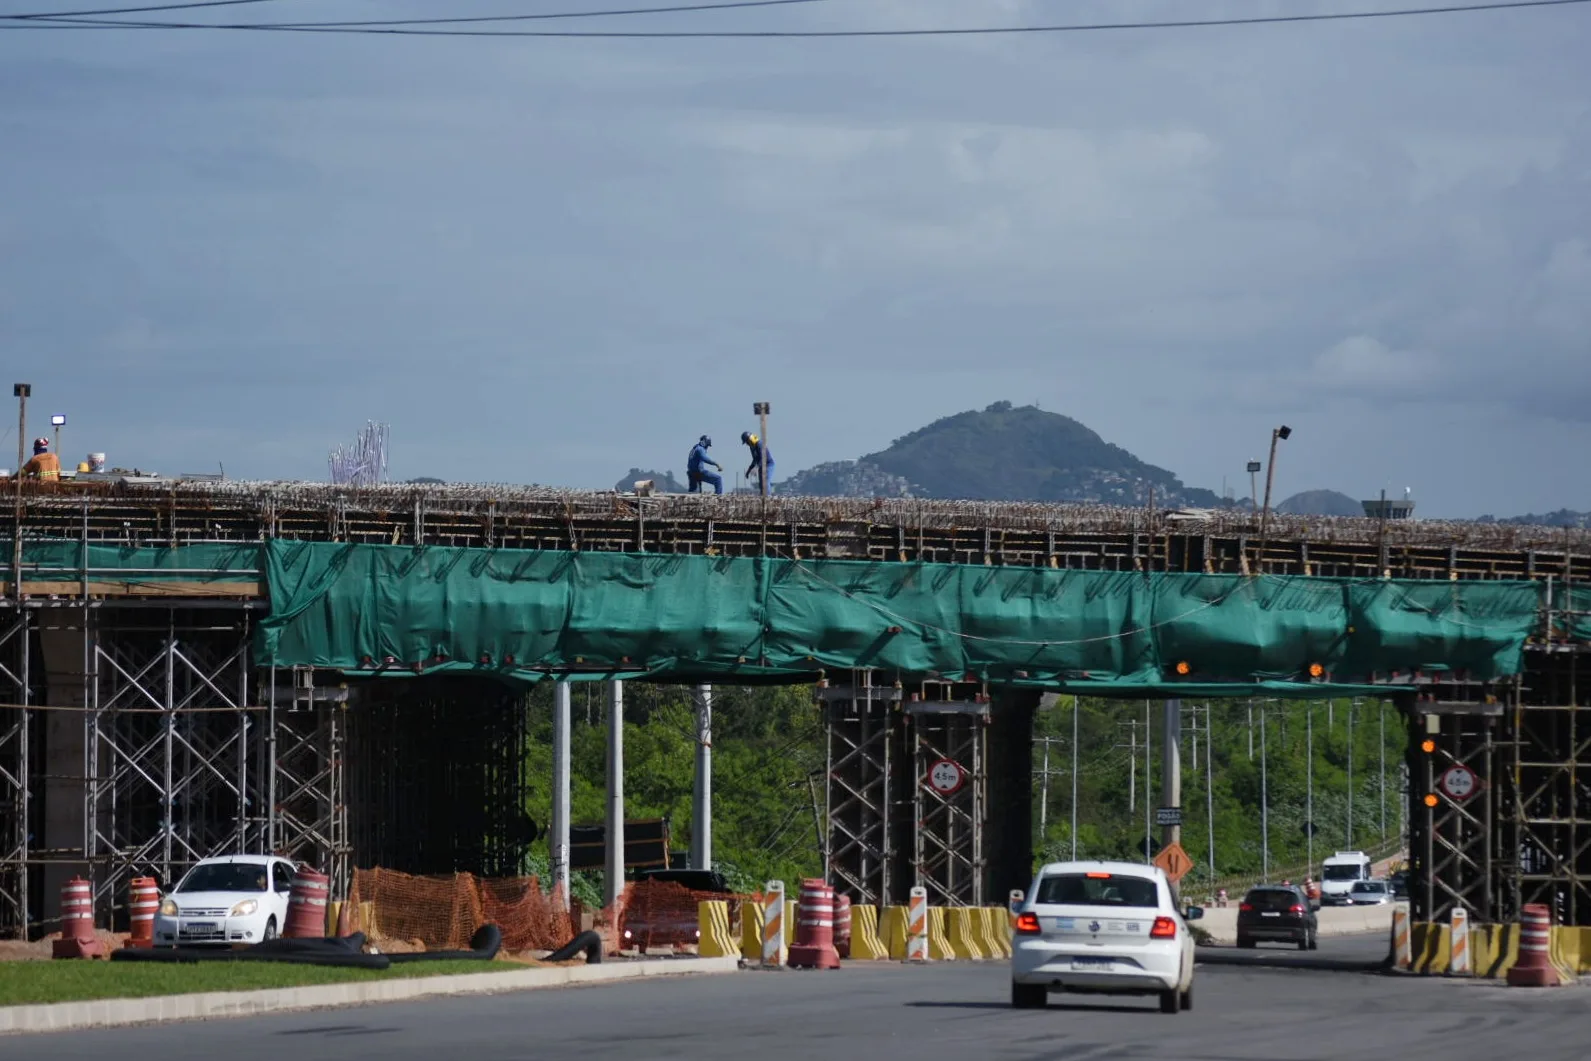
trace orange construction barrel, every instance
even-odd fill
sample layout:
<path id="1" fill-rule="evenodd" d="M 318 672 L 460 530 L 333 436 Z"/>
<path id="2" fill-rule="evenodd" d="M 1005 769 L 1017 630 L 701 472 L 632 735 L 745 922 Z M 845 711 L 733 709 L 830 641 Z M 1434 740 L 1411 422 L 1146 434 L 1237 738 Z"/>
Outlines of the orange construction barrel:
<path id="1" fill-rule="evenodd" d="M 848 895 L 836 894 L 834 898 L 834 947 L 839 958 L 846 959 L 850 958 L 851 931 L 851 901 Z"/>
<path id="2" fill-rule="evenodd" d="M 808 879 L 803 881 L 797 907 L 795 941 L 788 949 L 788 965 L 794 968 L 838 969 L 841 965 L 833 942 L 833 924 L 834 892 L 822 880 Z"/>
<path id="3" fill-rule="evenodd" d="M 329 878 L 324 874 L 306 867 L 298 870 L 294 877 L 290 894 L 286 925 L 282 935 L 287 938 L 324 938 L 326 934 L 327 909 L 329 894 Z"/>
<path id="4" fill-rule="evenodd" d="M 57 958 L 91 958 L 101 955 L 103 948 L 94 930 L 92 888 L 88 881 L 75 876 L 62 886 L 61 910 L 62 936 L 52 943 L 52 957 Z"/>
<path id="5" fill-rule="evenodd" d="M 136 877 L 131 880 L 129 901 L 130 917 L 130 934 L 123 946 L 130 948 L 149 947 L 153 945 L 153 923 L 160 901 L 159 890 L 154 877 Z"/>

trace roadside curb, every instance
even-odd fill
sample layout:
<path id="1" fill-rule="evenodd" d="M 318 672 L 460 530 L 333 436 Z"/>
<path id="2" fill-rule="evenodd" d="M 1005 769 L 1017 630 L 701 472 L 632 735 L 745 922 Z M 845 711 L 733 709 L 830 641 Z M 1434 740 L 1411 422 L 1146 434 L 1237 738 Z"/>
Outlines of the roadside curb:
<path id="1" fill-rule="evenodd" d="M 619 981 L 650 977 L 721 974 L 737 971 L 738 957 L 646 961 L 528 969 L 511 972 L 473 973 L 249 991 L 235 991 L 0 1007 L 0 1035 L 259 1015 L 448 996 L 488 994 Z"/>

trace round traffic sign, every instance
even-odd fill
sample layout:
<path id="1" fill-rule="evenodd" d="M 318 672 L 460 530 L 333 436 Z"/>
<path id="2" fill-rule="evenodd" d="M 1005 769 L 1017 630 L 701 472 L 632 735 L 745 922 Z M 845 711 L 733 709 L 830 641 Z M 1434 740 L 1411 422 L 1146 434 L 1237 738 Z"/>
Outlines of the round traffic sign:
<path id="1" fill-rule="evenodd" d="M 960 789 L 965 781 L 965 772 L 959 763 L 949 759 L 941 759 L 930 765 L 926 779 L 927 783 L 933 790 L 942 795 L 951 795 Z"/>
<path id="2" fill-rule="evenodd" d="M 1443 792 L 1455 801 L 1462 802 L 1468 799 L 1478 790 L 1479 782 L 1475 773 L 1466 766 L 1455 764 L 1445 771 L 1439 779 L 1438 783 Z"/>

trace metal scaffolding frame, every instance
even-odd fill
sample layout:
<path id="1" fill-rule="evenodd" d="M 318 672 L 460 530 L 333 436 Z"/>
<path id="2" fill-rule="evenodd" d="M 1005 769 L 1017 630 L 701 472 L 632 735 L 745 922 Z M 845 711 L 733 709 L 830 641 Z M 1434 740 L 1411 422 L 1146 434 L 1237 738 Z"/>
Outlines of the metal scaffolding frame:
<path id="1" fill-rule="evenodd" d="M 826 705 L 827 757 L 825 797 L 829 830 L 825 845 L 825 878 L 836 883 L 858 903 L 877 906 L 889 905 L 898 891 L 892 873 L 895 850 L 892 844 L 892 748 L 900 740 L 891 733 L 900 728 L 900 689 L 873 686 L 870 672 L 858 672 L 851 687 L 818 690 Z"/>
<path id="2" fill-rule="evenodd" d="M 937 906 L 983 906 L 986 874 L 984 834 L 987 814 L 987 735 L 990 718 L 988 702 L 973 701 L 957 703 L 913 703 L 906 709 L 913 726 L 917 785 L 913 785 L 916 828 L 914 832 L 914 864 L 916 884 L 927 889 L 930 904 Z M 947 795 L 925 782 L 935 764 L 945 761 L 953 762 L 960 768 L 961 786 Z"/>
<path id="3" fill-rule="evenodd" d="M 1420 748 L 1418 762 L 1412 764 L 1419 784 L 1411 787 L 1411 820 L 1416 823 L 1415 850 L 1410 852 L 1415 881 L 1410 894 L 1413 915 L 1420 920 L 1447 920 L 1455 907 L 1462 906 L 1474 923 L 1492 923 L 1505 903 L 1507 889 L 1498 858 L 1500 834 L 1494 828 L 1499 795 L 1497 784 L 1497 731 L 1503 710 L 1499 707 L 1485 713 L 1424 713 L 1411 722 L 1411 741 Z M 1465 800 L 1451 798 L 1437 783 L 1445 772 L 1455 767 L 1466 767 L 1479 781 L 1477 790 Z M 1427 740 L 1433 745 L 1430 754 L 1422 749 Z"/>
<path id="4" fill-rule="evenodd" d="M 0 693 L 5 705 L 0 716 L 0 934 L 15 931 L 26 921 L 30 900 L 30 864 L 33 770 L 31 741 L 34 711 L 30 708 L 30 639 L 26 614 L 13 612 L 5 616 L 0 634 Z"/>

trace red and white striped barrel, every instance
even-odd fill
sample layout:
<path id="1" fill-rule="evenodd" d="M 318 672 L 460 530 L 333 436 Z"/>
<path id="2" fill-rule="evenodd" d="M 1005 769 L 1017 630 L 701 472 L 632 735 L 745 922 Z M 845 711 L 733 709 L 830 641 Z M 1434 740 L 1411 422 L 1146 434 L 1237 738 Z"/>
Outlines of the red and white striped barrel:
<path id="1" fill-rule="evenodd" d="M 833 969 L 841 967 L 833 941 L 833 891 L 820 879 L 808 879 L 803 881 L 797 908 L 797 920 L 795 941 L 789 949 L 788 963 L 791 967 Z"/>
<path id="2" fill-rule="evenodd" d="M 130 911 L 130 934 L 125 943 L 125 947 L 148 947 L 153 945 L 153 923 L 160 901 L 159 890 L 154 877 L 134 877 L 130 883 L 129 907 Z"/>
<path id="3" fill-rule="evenodd" d="M 326 934 L 327 909 L 329 894 L 329 878 L 324 874 L 306 867 L 298 870 L 294 877 L 291 890 L 286 925 L 282 935 L 288 938 L 324 938 Z"/>
<path id="4" fill-rule="evenodd" d="M 1561 980 L 1550 959 L 1551 933 L 1551 918 L 1549 908 L 1541 904 L 1527 904 L 1522 909 L 1518 960 L 1506 975 L 1509 986 L 1560 986 Z"/>
<path id="5" fill-rule="evenodd" d="M 74 877 L 61 886 L 61 937 L 52 943 L 52 955 L 56 958 L 87 958 L 97 956 L 102 948 L 94 929 L 92 885 L 81 877 Z"/>
<path id="6" fill-rule="evenodd" d="M 850 958 L 851 932 L 851 901 L 849 895 L 837 894 L 834 897 L 834 944 L 837 955 L 842 959 Z"/>

